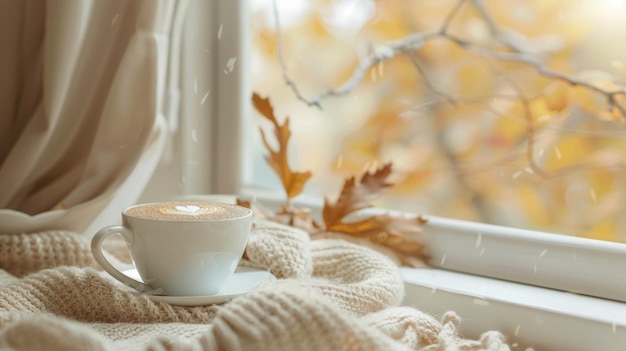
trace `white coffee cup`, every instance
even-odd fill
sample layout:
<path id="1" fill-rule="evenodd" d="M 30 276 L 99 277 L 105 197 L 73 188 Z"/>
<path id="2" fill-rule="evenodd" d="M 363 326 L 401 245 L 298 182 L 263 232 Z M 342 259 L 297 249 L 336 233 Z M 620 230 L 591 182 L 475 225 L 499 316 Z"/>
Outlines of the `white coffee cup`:
<path id="1" fill-rule="evenodd" d="M 173 296 L 206 296 L 218 294 L 236 269 L 246 247 L 253 215 L 251 210 L 240 206 L 215 202 L 199 201 L 171 201 L 136 205 L 125 209 L 122 213 L 123 224 L 105 227 L 96 233 L 91 242 L 91 249 L 95 259 L 108 273 L 123 283 L 140 291 Z M 122 234 L 127 244 L 135 267 L 143 282 L 131 278 L 113 266 L 106 258 L 102 250 L 102 245 L 106 238 L 115 233 Z"/>

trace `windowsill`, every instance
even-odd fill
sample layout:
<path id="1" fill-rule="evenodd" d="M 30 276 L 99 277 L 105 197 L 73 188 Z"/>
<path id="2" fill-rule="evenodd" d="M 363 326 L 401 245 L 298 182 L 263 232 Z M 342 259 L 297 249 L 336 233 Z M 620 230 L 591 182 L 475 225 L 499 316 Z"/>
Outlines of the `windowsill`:
<path id="1" fill-rule="evenodd" d="M 455 311 L 462 317 L 461 332 L 468 337 L 476 338 L 488 330 L 497 330 L 506 335 L 514 350 L 522 350 L 526 347 L 549 350 L 622 350 L 626 342 L 626 302 L 626 284 L 626 245 L 579 238 L 428 216 L 423 216 L 427 221 L 423 228 L 423 234 L 429 249 L 431 268 L 423 269 L 401 268 L 406 288 L 404 304 L 414 306 L 433 315 L 440 315 L 448 311 Z M 246 192 L 246 199 L 254 199 L 270 209 L 277 209 L 285 202 L 282 198 L 256 192 Z M 310 208 L 313 216 L 319 215 L 322 203 L 316 199 L 293 201 L 298 206 Z M 204 199 L 235 202 L 235 196 L 212 196 L 199 196 Z M 578 295 L 571 292 L 603 297 L 607 299 Z M 365 213 L 375 213 L 383 210 L 370 210 Z"/>
<path id="2" fill-rule="evenodd" d="M 563 235 L 540 232 L 430 216 L 423 216 L 427 221 L 423 228 L 429 253 L 431 257 L 429 264 L 438 268 L 462 272 L 593 296 L 626 302 L 626 245 L 622 244 Z"/>
<path id="3" fill-rule="evenodd" d="M 478 338 L 484 331 L 497 330 L 503 333 L 515 350 L 525 350 L 528 346 L 538 350 L 622 350 L 626 344 L 626 288 L 626 245 L 554 234 L 427 216 L 424 232 L 431 258 L 429 264 L 436 268 L 426 269 L 402 268 L 406 289 L 405 304 L 415 306 L 428 313 L 440 315 L 450 310 L 457 312 L 465 322 L 461 326 L 461 332 L 472 338 Z M 578 295 L 572 292 L 596 296 Z"/>
<path id="4" fill-rule="evenodd" d="M 460 332 L 468 337 L 477 338 L 484 332 L 490 330 L 497 330 L 503 333 L 514 350 L 523 350 L 529 346 L 537 350 L 557 350 L 584 351 L 595 350 L 612 351 L 623 350 L 626 343 L 626 304 L 619 302 L 505 281 L 438 269 L 422 269 L 402 268 L 401 272 L 405 280 L 406 292 L 404 304 L 437 316 L 449 311 L 455 311 L 462 317 L 463 321 L 460 326 Z"/>

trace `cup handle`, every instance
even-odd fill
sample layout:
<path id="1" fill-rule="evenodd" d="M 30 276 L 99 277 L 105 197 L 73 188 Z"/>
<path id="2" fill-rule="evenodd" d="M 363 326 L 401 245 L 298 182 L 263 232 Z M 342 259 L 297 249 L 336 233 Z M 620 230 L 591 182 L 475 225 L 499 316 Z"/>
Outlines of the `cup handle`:
<path id="1" fill-rule="evenodd" d="M 132 230 L 126 226 L 120 225 L 115 225 L 111 226 L 108 226 L 98 231 L 92 239 L 91 244 L 91 248 L 92 254 L 97 262 L 102 266 L 102 268 L 115 278 L 121 282 L 141 292 L 144 292 L 152 290 L 149 286 L 126 275 L 112 265 L 105 256 L 102 250 L 102 244 L 110 235 L 118 233 L 123 236 L 127 243 L 132 243 L 134 240 Z"/>

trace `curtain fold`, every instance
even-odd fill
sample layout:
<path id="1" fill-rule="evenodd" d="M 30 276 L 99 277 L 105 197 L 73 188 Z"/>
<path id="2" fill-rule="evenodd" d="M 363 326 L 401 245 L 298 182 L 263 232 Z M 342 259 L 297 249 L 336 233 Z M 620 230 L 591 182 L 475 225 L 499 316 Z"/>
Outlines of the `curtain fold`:
<path id="1" fill-rule="evenodd" d="M 0 1 L 0 76 L 8 78 L 0 83 L 0 233 L 30 232 L 51 229 L 63 229 L 84 233 L 103 212 L 118 217 L 120 209 L 136 201 L 157 163 L 163 148 L 166 130 L 162 113 L 162 98 L 168 52 L 170 26 L 175 4 L 174 0 L 47 0 Z M 119 218 L 104 218 L 113 222 Z"/>

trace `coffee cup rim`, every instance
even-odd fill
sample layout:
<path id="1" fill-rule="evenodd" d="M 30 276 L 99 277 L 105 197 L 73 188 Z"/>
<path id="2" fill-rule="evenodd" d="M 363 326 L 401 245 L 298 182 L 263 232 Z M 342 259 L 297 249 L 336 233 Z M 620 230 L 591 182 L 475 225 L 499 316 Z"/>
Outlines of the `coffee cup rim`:
<path id="1" fill-rule="evenodd" d="M 127 207 L 122 210 L 122 216 L 126 218 L 131 218 L 135 220 L 161 222 L 187 222 L 191 223 L 196 222 L 223 222 L 241 220 L 253 216 L 254 212 L 252 209 L 236 204 L 216 201 L 200 200 L 169 200 L 167 201 L 158 201 L 139 203 Z M 177 219 L 172 219 L 146 218 L 130 215 L 127 213 L 130 209 L 142 206 L 146 206 L 171 203 L 182 203 L 180 202 L 189 203 L 195 203 L 216 204 L 237 207 L 246 210 L 246 214 L 239 216 L 226 218 L 208 219 L 197 219 L 193 220 Z"/>

